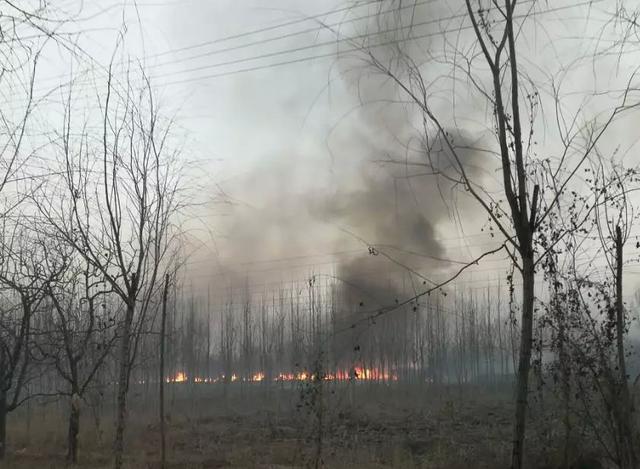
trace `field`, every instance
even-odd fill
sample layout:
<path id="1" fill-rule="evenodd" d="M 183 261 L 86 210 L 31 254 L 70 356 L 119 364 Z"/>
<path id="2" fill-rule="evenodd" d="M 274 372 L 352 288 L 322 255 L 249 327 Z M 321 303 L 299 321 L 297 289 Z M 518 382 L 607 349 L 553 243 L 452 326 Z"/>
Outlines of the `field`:
<path id="1" fill-rule="evenodd" d="M 512 402 L 507 389 L 443 387 L 437 390 L 416 385 L 360 383 L 356 385 L 341 384 L 327 387 L 322 411 L 307 405 L 306 391 L 298 385 L 282 388 L 274 384 L 269 388 L 259 385 L 231 386 L 225 391 L 222 385 L 176 385 L 169 392 L 169 410 L 167 434 L 167 466 L 171 468 L 294 468 L 317 467 L 342 468 L 507 468 L 510 454 Z M 29 419 L 18 413 L 9 420 L 10 456 L 5 467 L 18 469 L 65 467 L 66 422 L 63 409 L 49 405 L 31 407 Z M 133 411 L 127 433 L 127 468 L 159 468 L 160 437 L 155 405 L 134 392 L 132 396 Z M 85 409 L 80 437 L 79 468 L 110 467 L 112 421 L 105 412 L 99 432 L 89 412 Z M 533 408 L 527 450 L 531 468 L 557 468 L 558 455 L 551 441 L 559 441 L 560 422 L 537 420 Z M 601 467 L 597 465 L 573 465 L 572 467 Z M 537 402 L 534 406 L 551 404 Z"/>

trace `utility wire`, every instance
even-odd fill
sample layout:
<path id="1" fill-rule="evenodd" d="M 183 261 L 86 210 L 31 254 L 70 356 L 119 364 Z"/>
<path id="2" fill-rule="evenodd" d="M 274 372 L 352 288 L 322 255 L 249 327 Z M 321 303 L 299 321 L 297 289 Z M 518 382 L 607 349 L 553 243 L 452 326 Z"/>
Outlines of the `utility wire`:
<path id="1" fill-rule="evenodd" d="M 152 59 L 223 43 L 242 38 L 299 24 L 310 21 L 328 17 L 334 14 L 373 4 L 379 3 L 379 0 L 373 0 L 363 3 L 361 2 L 357 5 L 327 11 L 298 19 L 246 31 L 241 33 L 237 33 L 190 45 L 140 57 L 139 60 L 143 62 Z M 265 40 L 259 40 L 241 45 L 206 53 L 202 56 L 217 54 L 251 46 L 258 45 L 302 34 L 306 32 L 315 32 L 325 28 L 321 26 L 303 31 L 286 34 Z M 180 59 L 155 65 L 155 67 L 179 63 L 192 59 L 196 56 L 192 56 L 184 59 Z M 55 81 L 66 78 L 67 74 L 61 74 L 57 76 L 44 78 L 42 81 Z M 345 24 L 375 16 L 373 15 L 367 15 L 363 17 L 348 20 L 343 22 Z M 438 0 L 424 0 L 418 4 L 434 2 Z M 126 62 L 118 62 L 113 65 L 122 65 Z M 336 26 L 341 23 L 335 23 L 332 25 Z M 407 7 L 400 7 L 403 9 Z"/>
<path id="2" fill-rule="evenodd" d="M 206 80 L 211 80 L 222 77 L 312 61 L 320 59 L 334 58 L 341 54 L 345 54 L 405 43 L 436 36 L 449 34 L 471 29 L 472 25 L 462 26 L 398 39 L 380 42 L 372 45 L 360 45 L 342 50 L 308 56 L 267 64 L 254 66 L 202 76 L 187 78 L 161 83 L 162 86 L 172 86 Z M 468 14 L 464 13 L 447 17 L 379 31 L 348 37 L 339 38 L 318 44 L 314 44 L 237 59 L 205 65 L 198 67 L 151 76 L 152 81 L 158 79 L 185 73 L 216 68 L 275 57 L 317 48 L 344 43 L 353 43 L 355 39 L 366 39 L 371 37 L 414 28 L 458 18 L 466 18 Z M 514 16 L 515 20 L 552 13 L 574 8 L 593 4 L 604 0 L 597 0 L 587 1 L 571 5 L 543 10 Z M 48 95 L 53 91 L 77 84 L 84 86 L 87 82 L 76 82 L 75 79 L 60 85 L 51 90 Z M 522 3 L 535 3 L 535 0 L 530 0 Z M 180 63 L 179 59 L 173 63 Z"/>

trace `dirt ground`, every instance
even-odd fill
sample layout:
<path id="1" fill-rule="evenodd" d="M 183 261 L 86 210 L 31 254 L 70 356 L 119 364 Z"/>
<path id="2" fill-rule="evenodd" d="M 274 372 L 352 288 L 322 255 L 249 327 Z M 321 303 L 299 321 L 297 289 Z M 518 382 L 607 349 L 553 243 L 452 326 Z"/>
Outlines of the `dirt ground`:
<path id="1" fill-rule="evenodd" d="M 221 390 L 211 388 L 187 389 L 170 399 L 167 432 L 167 468 L 294 468 L 317 467 L 342 468 L 508 468 L 510 446 L 512 405 L 507 393 L 488 392 L 476 389 L 457 390 L 452 388 L 439 391 L 380 386 L 363 386 L 356 389 L 326 389 L 322 407 L 310 405 L 304 389 L 274 390 L 252 389 L 222 394 Z M 34 410 L 27 426 L 23 415 L 12 416 L 9 428 L 9 457 L 2 467 L 20 469 L 65 467 L 66 422 L 62 409 Z M 158 468 L 160 440 L 156 403 L 134 398 L 127 436 L 127 468 Z M 111 421 L 106 416 L 100 432 L 86 411 L 80 441 L 79 468 L 111 467 Z M 552 468 L 557 457 L 553 445 L 558 440 L 559 422 L 538 421 L 533 414 L 527 443 L 531 468 Z"/>

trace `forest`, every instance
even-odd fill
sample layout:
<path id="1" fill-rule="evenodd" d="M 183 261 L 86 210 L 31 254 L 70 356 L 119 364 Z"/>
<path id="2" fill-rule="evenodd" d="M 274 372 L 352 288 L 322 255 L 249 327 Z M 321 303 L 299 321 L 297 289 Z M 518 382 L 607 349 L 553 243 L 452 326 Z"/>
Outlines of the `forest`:
<path id="1" fill-rule="evenodd" d="M 15 468 L 510 468 L 640 468 L 640 270 L 640 160 L 638 153 L 640 3 L 630 0 L 546 1 L 538 0 L 346 0 L 305 5 L 278 0 L 272 10 L 250 2 L 89 2 L 61 0 L 0 0 L 0 294 L 0 467 Z"/>

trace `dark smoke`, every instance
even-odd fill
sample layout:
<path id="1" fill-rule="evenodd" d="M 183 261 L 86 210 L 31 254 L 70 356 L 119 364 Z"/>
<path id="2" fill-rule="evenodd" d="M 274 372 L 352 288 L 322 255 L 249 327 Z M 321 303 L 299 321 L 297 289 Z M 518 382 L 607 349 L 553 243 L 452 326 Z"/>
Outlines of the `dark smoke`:
<path id="1" fill-rule="evenodd" d="M 428 278 L 442 276 L 451 266 L 435 259 L 448 257 L 441 239 L 451 228 L 458 213 L 467 211 L 468 199 L 442 178 L 425 175 L 431 169 L 419 165 L 427 162 L 426 147 L 420 112 L 406 101 L 406 96 L 390 79 L 370 73 L 371 69 L 353 68 L 351 62 L 340 59 L 338 63 L 341 79 L 335 92 L 354 104 L 357 110 L 338 120 L 334 128 L 327 130 L 330 156 L 318 141 L 315 148 L 292 141 L 290 151 L 281 155 L 264 155 L 265 164 L 254 170 L 242 180 L 235 180 L 229 191 L 235 196 L 223 230 L 218 237 L 222 261 L 217 267 L 222 273 L 221 282 L 246 283 L 260 285 L 304 276 L 315 269 L 292 271 L 289 263 L 280 264 L 267 272 L 256 272 L 257 268 L 234 265 L 236 259 L 247 261 L 305 256 L 320 252 L 343 251 L 346 246 L 359 246 L 364 254 L 360 256 L 336 257 L 335 275 L 345 287 L 348 302 L 376 306 L 385 305 L 413 294 L 424 286 L 425 280 L 417 272 Z M 431 6 L 423 5 L 414 10 L 402 9 L 400 15 L 388 14 L 364 26 L 360 22 L 353 34 L 387 28 L 392 21 L 421 22 L 432 16 Z M 465 150 L 461 154 L 472 173 L 482 165 L 480 153 Z M 440 147 L 432 156 L 441 169 L 450 169 L 451 156 Z M 376 50 L 382 60 L 392 62 L 397 51 L 391 47 Z M 382 2 L 375 6 L 386 11 L 399 2 Z M 468 136 L 458 135 L 455 140 L 460 144 L 474 143 Z M 378 255 L 368 254 L 368 246 L 374 246 Z"/>
<path id="2" fill-rule="evenodd" d="M 428 264 L 423 257 L 417 261 L 404 253 L 408 251 L 416 252 L 435 257 L 442 257 L 444 253 L 443 247 L 437 239 L 434 225 L 446 214 L 437 198 L 429 203 L 423 197 L 428 191 L 428 181 L 415 188 L 404 179 L 396 178 L 385 170 L 373 175 L 363 169 L 362 186 L 354 190 L 343 189 L 311 202 L 311 211 L 318 220 L 344 229 L 348 236 L 356 237 L 362 242 L 363 256 L 341 261 L 337 270 L 338 279 L 344 285 L 346 302 L 380 307 L 391 303 L 405 296 L 399 284 L 409 271 L 423 269 Z M 366 244 L 372 248 L 369 253 Z"/>

